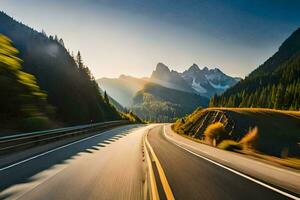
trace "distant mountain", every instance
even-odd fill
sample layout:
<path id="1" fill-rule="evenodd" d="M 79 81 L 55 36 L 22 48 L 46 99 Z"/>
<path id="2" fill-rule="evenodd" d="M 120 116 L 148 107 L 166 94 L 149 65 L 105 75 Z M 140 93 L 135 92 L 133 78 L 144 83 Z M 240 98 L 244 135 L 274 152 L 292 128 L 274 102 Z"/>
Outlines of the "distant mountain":
<path id="1" fill-rule="evenodd" d="M 97 82 L 102 89 L 107 91 L 108 94 L 123 106 L 126 107 L 130 107 L 133 103 L 132 99 L 135 94 L 137 91 L 141 90 L 148 81 L 146 80 L 124 75 L 119 76 L 121 77 L 115 79 L 105 78 L 98 79 Z"/>
<path id="2" fill-rule="evenodd" d="M 151 121 L 169 122 L 179 117 L 182 117 L 191 112 L 199 106 L 206 107 L 208 103 L 208 99 L 200 96 L 196 94 L 185 92 L 178 90 L 167 88 L 157 84 L 153 83 L 147 83 L 142 90 L 137 92 L 133 99 L 133 105 L 131 108 L 136 114 L 146 120 Z"/>
<path id="3" fill-rule="evenodd" d="M 38 84 L 42 90 L 46 92 L 48 96 L 48 103 L 55 107 L 56 114 L 55 121 L 63 122 L 69 124 L 87 123 L 91 121 L 99 121 L 120 119 L 119 113 L 113 108 L 105 103 L 98 89 L 98 85 L 93 79 L 87 67 L 85 67 L 82 62 L 80 66 L 65 48 L 62 40 L 56 37 L 48 36 L 43 32 L 38 32 L 31 28 L 23 24 L 16 21 L 4 13 L 0 11 L 0 33 L 5 35 L 13 41 L 13 45 L 20 51 L 19 57 L 23 60 L 22 65 L 24 71 L 35 76 Z"/>
<path id="4" fill-rule="evenodd" d="M 201 70 L 195 63 L 187 70 L 182 73 L 177 72 L 172 70 L 172 71 L 165 65 L 159 62 L 152 74 L 150 80 L 152 82 L 157 83 L 165 87 L 180 90 L 186 92 L 194 93 L 198 94 L 202 96 L 210 97 L 215 94 L 220 94 L 237 83 L 242 79 L 231 77 L 225 74 L 217 68 L 213 69 L 209 69 L 205 67 Z"/>
<path id="5" fill-rule="evenodd" d="M 122 75 L 118 78 L 114 79 L 107 78 L 103 78 L 96 80 L 102 89 L 107 91 L 113 98 L 121 104 L 126 107 L 130 107 L 133 103 L 132 98 L 136 92 L 142 89 L 146 83 L 150 82 L 155 83 L 167 88 L 178 90 L 185 92 L 197 94 L 209 98 L 215 94 L 221 94 L 226 90 L 234 85 L 242 79 L 240 78 L 230 77 L 217 68 L 213 69 L 209 69 L 205 67 L 201 70 L 195 63 L 187 70 L 182 73 L 169 69 L 169 67 L 162 63 L 158 63 L 155 69 L 151 74 L 150 78 L 145 78 L 141 79 L 132 77 L 130 76 Z"/>
<path id="6" fill-rule="evenodd" d="M 202 70 L 195 64 L 193 64 L 188 70 L 184 71 L 181 75 L 182 77 L 198 94 L 209 97 L 215 94 L 220 94 L 227 90 L 227 89 L 231 87 L 241 80 L 241 78 L 237 78 L 231 77 L 225 74 L 219 69 L 217 68 L 213 69 L 209 69 L 205 66 Z"/>
<path id="7" fill-rule="evenodd" d="M 162 63 L 158 63 L 155 70 L 153 71 L 151 76 L 150 79 L 151 82 L 159 84 L 165 87 L 183 91 L 188 92 L 194 93 L 194 91 L 190 86 L 183 78 L 179 72 L 172 70 L 171 72 L 170 70 L 167 66 Z"/>
<path id="8" fill-rule="evenodd" d="M 141 117 L 151 120 L 157 119 L 159 121 L 169 121 L 174 118 L 182 116 L 186 114 L 190 111 L 199 106 L 206 107 L 208 106 L 208 100 L 212 95 L 221 93 L 237 83 L 241 78 L 234 78 L 226 75 L 217 68 L 213 69 L 204 68 L 201 70 L 195 63 L 187 70 L 182 73 L 169 69 L 169 67 L 162 63 L 158 63 L 150 78 L 144 78 L 140 79 L 129 76 L 122 75 L 118 78 L 114 79 L 104 78 L 98 79 L 97 82 L 102 89 L 107 91 L 109 95 L 123 106 L 133 110 L 135 112 Z M 165 92 L 168 95 L 175 98 L 171 100 L 163 97 L 161 92 L 153 93 L 154 89 Z M 199 102 L 192 102 L 196 100 Z"/>
<path id="9" fill-rule="evenodd" d="M 211 99 L 210 106 L 217 106 L 240 107 L 259 107 L 280 109 L 299 110 L 300 108 L 300 28 L 282 43 L 278 51 L 263 64 L 253 71 L 250 75 L 220 96 L 216 96 Z"/>

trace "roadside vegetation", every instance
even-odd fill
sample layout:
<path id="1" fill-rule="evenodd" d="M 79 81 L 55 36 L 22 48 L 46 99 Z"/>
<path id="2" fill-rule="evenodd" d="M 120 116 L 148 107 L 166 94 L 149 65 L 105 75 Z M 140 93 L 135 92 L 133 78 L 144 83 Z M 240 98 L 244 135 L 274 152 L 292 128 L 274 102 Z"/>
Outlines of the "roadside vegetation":
<path id="1" fill-rule="evenodd" d="M 300 169 L 300 112 L 292 111 L 286 111 L 267 109 L 261 109 L 257 108 L 253 109 L 249 108 L 210 108 L 206 109 L 198 109 L 190 115 L 177 120 L 175 124 L 172 126 L 174 131 L 198 142 L 204 143 L 222 149 L 241 153 L 253 156 L 291 167 Z"/>
<path id="2" fill-rule="evenodd" d="M 130 122 L 137 123 L 145 123 L 145 121 L 144 121 L 131 111 L 129 112 L 126 113 L 126 112 L 121 113 L 122 119 L 132 121 Z"/>

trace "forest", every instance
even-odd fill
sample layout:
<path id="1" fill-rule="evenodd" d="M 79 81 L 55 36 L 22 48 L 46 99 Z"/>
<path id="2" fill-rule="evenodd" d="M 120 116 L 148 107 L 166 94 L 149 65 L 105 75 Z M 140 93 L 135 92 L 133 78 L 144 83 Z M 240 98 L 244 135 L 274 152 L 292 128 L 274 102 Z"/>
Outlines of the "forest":
<path id="1" fill-rule="evenodd" d="M 105 101 L 100 92 L 99 87 L 89 69 L 84 63 L 80 51 L 75 55 L 64 47 L 64 42 L 56 36 L 47 36 L 44 31 L 39 32 L 23 24 L 16 21 L 1 11 L 0 15 L 1 51 L 0 69 L 1 71 L 1 120 L 0 128 L 9 131 L 26 131 L 52 127 L 62 126 L 121 119 L 122 117 L 118 111 L 109 102 Z"/>
<path id="2" fill-rule="evenodd" d="M 298 29 L 282 44 L 277 52 L 262 65 L 255 70 L 248 76 L 233 87 L 227 90 L 224 94 L 219 96 L 217 95 L 213 96 L 210 101 L 210 107 L 255 107 L 288 110 L 300 110 L 300 29 Z"/>

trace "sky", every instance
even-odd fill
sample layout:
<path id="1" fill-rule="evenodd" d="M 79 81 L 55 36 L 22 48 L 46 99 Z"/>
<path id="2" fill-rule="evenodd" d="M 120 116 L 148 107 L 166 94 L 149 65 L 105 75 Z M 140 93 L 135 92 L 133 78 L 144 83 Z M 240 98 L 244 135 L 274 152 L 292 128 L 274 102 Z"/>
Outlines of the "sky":
<path id="1" fill-rule="evenodd" d="M 182 72 L 194 63 L 200 67 L 219 68 L 225 73 L 232 76 L 244 77 L 261 64 L 275 52 L 283 41 L 294 31 L 300 27 L 300 1 L 295 0 L 165 0 L 44 0 L 0 0 L 0 9 L 17 20 L 39 31 L 43 30 L 49 35 L 57 35 L 64 40 L 66 48 L 75 53 L 80 50 L 85 64 L 89 67 L 96 78 L 107 77 L 117 77 L 122 74 L 148 78 L 158 62 L 162 62 L 174 70 Z"/>

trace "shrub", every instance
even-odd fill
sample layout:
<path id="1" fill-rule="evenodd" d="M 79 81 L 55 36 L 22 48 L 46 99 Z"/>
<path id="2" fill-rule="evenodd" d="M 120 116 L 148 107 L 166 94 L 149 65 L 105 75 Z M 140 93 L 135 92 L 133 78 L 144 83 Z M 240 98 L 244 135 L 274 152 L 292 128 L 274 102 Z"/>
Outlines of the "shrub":
<path id="1" fill-rule="evenodd" d="M 257 141 L 258 139 L 258 128 L 257 126 L 252 129 L 250 128 L 248 133 L 238 142 L 243 145 L 247 148 L 253 148 L 253 147 Z"/>
<path id="2" fill-rule="evenodd" d="M 242 150 L 243 148 L 243 146 L 239 143 L 232 140 L 223 140 L 218 146 L 218 148 L 230 151 Z"/>
<path id="3" fill-rule="evenodd" d="M 212 145 L 215 140 L 217 146 L 220 142 L 228 137 L 228 135 L 223 124 L 220 122 L 216 122 L 216 123 L 209 125 L 204 132 L 205 137 L 206 141 L 207 139 Z"/>
<path id="4" fill-rule="evenodd" d="M 45 129 L 49 127 L 49 119 L 47 117 L 43 116 L 35 116 L 33 117 L 28 117 L 23 119 L 21 125 L 22 123 L 22 130 L 29 131 L 40 130 Z"/>

